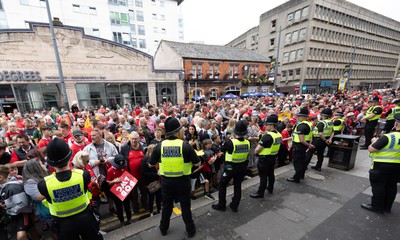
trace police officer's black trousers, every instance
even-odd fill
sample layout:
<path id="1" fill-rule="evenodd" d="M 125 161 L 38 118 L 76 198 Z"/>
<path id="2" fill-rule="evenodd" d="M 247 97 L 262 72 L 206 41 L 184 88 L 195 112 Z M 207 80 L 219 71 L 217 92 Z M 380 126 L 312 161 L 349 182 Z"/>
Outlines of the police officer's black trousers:
<path id="1" fill-rule="evenodd" d="M 375 129 L 377 125 L 378 121 L 376 120 L 374 121 L 368 121 L 366 122 L 365 131 L 365 147 L 367 147 L 371 144 L 371 140 L 374 136 Z"/>
<path id="2" fill-rule="evenodd" d="M 293 143 L 293 164 L 295 171 L 295 175 L 294 173 L 293 179 L 297 181 L 300 181 L 300 179 L 304 178 L 306 168 L 307 164 L 305 160 L 306 150 L 307 152 L 308 147 L 301 143 Z"/>
<path id="3" fill-rule="evenodd" d="M 321 168 L 324 158 L 324 152 L 326 148 L 327 144 L 319 138 L 315 138 L 317 139 L 314 139 L 312 144 L 316 147 L 313 149 L 309 149 L 306 154 L 306 166 L 309 164 L 315 152 L 317 152 L 317 162 L 315 166 L 317 168 Z"/>
<path id="4" fill-rule="evenodd" d="M 272 193 L 273 191 L 275 179 L 274 170 L 275 164 L 277 157 L 278 156 L 271 156 L 265 157 L 259 156 L 259 160 L 257 166 L 260 179 L 260 184 L 258 189 L 257 194 L 264 196 L 265 191 L 267 188 L 269 192 Z"/>
<path id="5" fill-rule="evenodd" d="M 285 163 L 287 159 L 289 152 L 286 147 L 286 145 L 282 144 L 281 143 L 280 148 L 278 154 L 278 166 L 283 166 L 287 164 Z"/>
<path id="6" fill-rule="evenodd" d="M 99 225 L 94 215 L 91 210 L 87 209 L 82 212 L 72 216 L 64 218 L 54 218 L 55 225 L 57 232 L 58 240 L 102 240 L 103 238 L 99 231 Z"/>
<path id="7" fill-rule="evenodd" d="M 369 172 L 369 177 L 373 195 L 371 199 L 371 203 L 374 208 L 378 210 L 383 210 L 390 211 L 391 209 L 397 193 L 397 183 L 400 179 L 400 164 L 392 163 L 381 163 L 373 162 L 373 168 Z"/>
<path id="8" fill-rule="evenodd" d="M 385 133 L 390 133 L 394 126 L 395 120 L 387 120 L 385 126 Z"/>
<path id="9" fill-rule="evenodd" d="M 242 163 L 233 163 L 227 162 L 224 169 L 220 179 L 219 188 L 219 201 L 218 206 L 219 204 L 222 208 L 226 206 L 226 189 L 231 179 L 233 179 L 234 189 L 234 193 L 231 204 L 230 206 L 235 209 L 237 209 L 239 205 L 241 198 L 241 185 L 245 175 L 246 175 L 246 168 L 248 164 L 248 162 L 246 161 Z"/>
<path id="10" fill-rule="evenodd" d="M 163 206 L 162 207 L 162 214 L 160 224 L 160 231 L 165 232 L 169 229 L 170 219 L 174 205 L 174 201 L 179 202 L 181 207 L 183 220 L 186 226 L 186 231 L 189 233 L 193 233 L 195 230 L 195 226 L 192 218 L 191 207 L 191 198 L 190 200 L 191 192 L 191 187 L 190 180 L 189 176 L 184 176 L 180 177 L 163 177 L 162 185 L 161 189 Z"/>

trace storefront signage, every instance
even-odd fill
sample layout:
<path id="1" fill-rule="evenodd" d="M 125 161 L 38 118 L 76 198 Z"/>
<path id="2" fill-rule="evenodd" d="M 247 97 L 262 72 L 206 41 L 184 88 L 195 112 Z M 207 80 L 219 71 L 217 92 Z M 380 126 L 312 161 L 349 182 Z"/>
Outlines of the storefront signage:
<path id="1" fill-rule="evenodd" d="M 22 81 L 41 81 L 42 79 L 40 75 L 40 72 L 36 71 L 0 71 L 0 82 L 3 81 L 13 82 Z"/>
<path id="2" fill-rule="evenodd" d="M 72 77 L 64 76 L 64 80 L 106 80 L 106 77 L 100 76 L 99 77 L 93 76 L 74 76 Z M 59 76 L 45 76 L 46 80 L 59 80 Z"/>

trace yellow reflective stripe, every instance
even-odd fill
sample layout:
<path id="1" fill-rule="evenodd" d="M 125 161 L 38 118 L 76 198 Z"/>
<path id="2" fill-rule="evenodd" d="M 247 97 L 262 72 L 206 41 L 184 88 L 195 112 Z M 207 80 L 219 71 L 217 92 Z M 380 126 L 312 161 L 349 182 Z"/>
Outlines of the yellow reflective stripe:
<path id="1" fill-rule="evenodd" d="M 80 210 L 85 209 L 87 206 L 87 204 L 85 203 L 81 205 L 76 207 L 69 210 L 62 211 L 58 211 L 56 212 L 59 216 L 68 214 L 73 213 Z"/>

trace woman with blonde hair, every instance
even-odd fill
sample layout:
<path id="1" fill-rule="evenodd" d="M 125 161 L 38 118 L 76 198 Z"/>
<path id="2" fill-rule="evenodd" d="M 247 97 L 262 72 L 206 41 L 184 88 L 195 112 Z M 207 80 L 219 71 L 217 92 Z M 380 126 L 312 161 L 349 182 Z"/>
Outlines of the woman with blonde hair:
<path id="1" fill-rule="evenodd" d="M 147 148 L 146 154 L 145 155 L 142 160 L 141 164 L 141 168 L 142 182 L 146 187 L 146 191 L 148 195 L 147 210 L 154 215 L 160 213 L 161 209 L 161 191 L 160 176 L 158 172 L 157 166 L 151 166 L 148 162 L 154 149 L 156 145 L 154 144 L 150 144 Z M 154 199 L 154 197 L 156 201 L 157 211 L 153 212 Z M 152 189 L 153 184 L 154 185 L 158 185 L 156 188 Z"/>
<path id="2" fill-rule="evenodd" d="M 124 144 L 121 143 L 116 141 L 115 138 L 115 136 L 110 132 L 104 132 L 104 137 L 106 141 L 112 143 L 116 148 L 119 154 L 121 152 L 121 148 Z"/>
<path id="3" fill-rule="evenodd" d="M 232 117 L 229 121 L 227 126 L 224 132 L 224 135 L 227 137 L 233 133 L 237 120 L 233 118 Z"/>

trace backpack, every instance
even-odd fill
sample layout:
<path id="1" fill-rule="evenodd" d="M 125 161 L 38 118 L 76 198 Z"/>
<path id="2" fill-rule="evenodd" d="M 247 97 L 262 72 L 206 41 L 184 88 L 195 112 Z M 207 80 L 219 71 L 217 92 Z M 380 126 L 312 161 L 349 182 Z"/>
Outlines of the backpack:
<path id="1" fill-rule="evenodd" d="M 6 206 L 5 210 L 8 215 L 15 216 L 21 213 L 31 213 L 33 209 L 32 203 L 29 199 L 28 195 L 24 192 L 24 187 L 22 181 L 18 180 L 11 180 L 6 183 L 3 186 L 0 192 L 0 196 L 2 200 L 3 199 Z"/>

